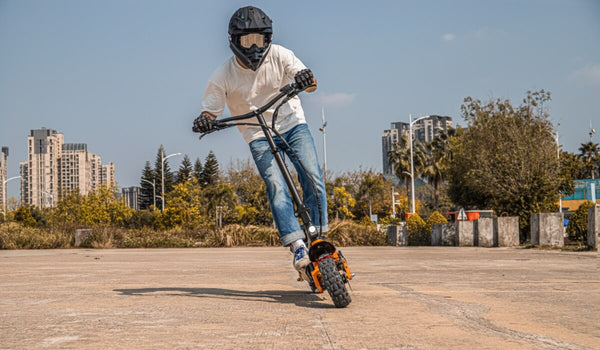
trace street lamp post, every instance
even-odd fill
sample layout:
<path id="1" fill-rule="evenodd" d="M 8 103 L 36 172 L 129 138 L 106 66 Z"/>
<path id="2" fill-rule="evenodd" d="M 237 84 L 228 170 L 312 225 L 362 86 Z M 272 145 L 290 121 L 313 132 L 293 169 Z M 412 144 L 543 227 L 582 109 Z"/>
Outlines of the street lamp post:
<path id="1" fill-rule="evenodd" d="M 399 193 L 395 192 L 395 190 L 393 186 L 392 187 L 392 216 L 394 217 L 396 216 L 396 212 L 395 208 L 396 204 L 397 204 L 395 199 L 395 195 L 399 195 Z"/>
<path id="2" fill-rule="evenodd" d="M 48 196 L 49 198 L 50 196 L 50 207 L 53 207 L 54 201 L 54 197 L 53 193 L 49 192 L 42 191 L 42 194 L 44 194 Z"/>
<path id="3" fill-rule="evenodd" d="M 318 129 L 323 133 L 323 150 L 324 164 L 323 177 L 324 181 L 326 180 L 327 172 L 327 164 L 326 143 L 326 131 L 325 129 L 327 125 L 327 122 L 325 121 L 324 108 L 323 106 L 322 111 L 322 127 Z"/>
<path id="4" fill-rule="evenodd" d="M 414 171 L 413 148 L 413 124 L 429 116 L 423 116 L 412 121 L 412 116 L 413 115 L 409 114 L 409 139 L 410 147 L 411 169 L 411 209 L 412 207 L 411 214 L 414 214 L 416 211 L 415 201 L 414 178 Z"/>
<path id="5" fill-rule="evenodd" d="M 15 176 L 3 181 L 2 185 L 3 193 L 3 202 L 2 200 L 3 206 L 3 215 L 5 221 L 6 219 L 6 196 L 7 198 L 6 193 L 7 192 L 5 186 L 8 182 L 15 179 L 20 178 L 20 176 Z"/>
<path id="6" fill-rule="evenodd" d="M 141 179 L 141 181 L 146 182 L 153 186 L 153 205 L 156 209 L 156 190 L 155 185 L 155 181 L 154 177 L 152 182 L 149 182 L 151 181 L 145 179 Z"/>
<path id="7" fill-rule="evenodd" d="M 163 152 L 161 152 L 161 186 L 162 202 L 161 211 L 163 211 L 165 206 L 164 193 L 165 189 L 164 188 L 164 162 L 169 158 L 175 156 L 181 155 L 181 153 L 174 153 L 169 155 L 165 157 Z"/>
<path id="8" fill-rule="evenodd" d="M 559 140 L 558 127 L 560 126 L 560 122 L 557 127 L 556 135 L 557 153 L 557 157 L 559 160 L 560 163 L 560 145 Z M 559 213 L 562 213 L 562 194 L 559 190 Z M 560 167 L 560 164 L 559 165 Z"/>

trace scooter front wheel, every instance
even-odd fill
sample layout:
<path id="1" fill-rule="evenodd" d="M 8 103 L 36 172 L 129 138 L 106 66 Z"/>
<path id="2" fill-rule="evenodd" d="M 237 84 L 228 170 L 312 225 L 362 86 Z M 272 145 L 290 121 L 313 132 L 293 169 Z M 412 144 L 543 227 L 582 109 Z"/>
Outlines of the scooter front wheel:
<path id="1" fill-rule="evenodd" d="M 333 259 L 331 258 L 326 258 L 319 262 L 318 266 L 322 277 L 322 288 L 327 290 L 333 301 L 334 305 L 338 308 L 343 308 L 350 304 L 351 298 L 347 290 L 343 279 Z"/>

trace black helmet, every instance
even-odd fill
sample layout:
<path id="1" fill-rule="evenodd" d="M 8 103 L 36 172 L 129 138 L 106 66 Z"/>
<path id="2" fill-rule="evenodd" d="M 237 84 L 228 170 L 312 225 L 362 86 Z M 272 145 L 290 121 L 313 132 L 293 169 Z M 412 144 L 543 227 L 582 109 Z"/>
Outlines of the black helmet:
<path id="1" fill-rule="evenodd" d="M 256 71 L 262 63 L 270 47 L 272 36 L 272 21 L 263 11 L 258 8 L 251 6 L 247 6 L 237 10 L 230 19 L 228 32 L 229 34 L 230 47 L 237 58 L 241 60 L 243 64 L 254 71 Z"/>

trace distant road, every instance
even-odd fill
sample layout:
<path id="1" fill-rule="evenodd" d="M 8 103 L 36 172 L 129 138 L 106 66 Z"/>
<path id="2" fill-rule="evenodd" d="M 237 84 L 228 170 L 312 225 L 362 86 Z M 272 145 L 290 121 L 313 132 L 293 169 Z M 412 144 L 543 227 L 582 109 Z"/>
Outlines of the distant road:
<path id="1" fill-rule="evenodd" d="M 283 248 L 163 249 L 0 251 L 0 349 L 412 349 L 600 349 L 600 259 L 597 252 L 574 253 L 528 249 L 432 247 L 354 247 L 341 248 L 356 276 L 352 283 L 352 303 L 345 309 L 334 308 L 328 294 L 309 294 L 307 285 L 297 282 L 291 263 L 292 255 Z"/>

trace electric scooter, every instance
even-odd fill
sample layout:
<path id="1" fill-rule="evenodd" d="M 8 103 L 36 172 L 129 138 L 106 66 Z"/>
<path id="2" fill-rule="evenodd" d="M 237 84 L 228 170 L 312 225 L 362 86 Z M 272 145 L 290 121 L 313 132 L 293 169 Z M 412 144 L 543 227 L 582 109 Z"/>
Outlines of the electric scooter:
<path id="1" fill-rule="evenodd" d="M 312 222 L 309 214 L 309 210 L 303 202 L 282 156 L 279 148 L 275 143 L 273 135 L 277 136 L 296 159 L 303 169 L 305 169 L 294 151 L 276 129 L 275 124 L 279 109 L 285 103 L 308 87 L 300 89 L 297 84 L 293 83 L 280 89 L 280 93 L 261 107 L 247 114 L 220 119 L 213 121 L 213 129 L 200 135 L 200 139 L 209 134 L 219 130 L 239 125 L 259 126 L 263 131 L 272 153 L 290 191 L 291 197 L 295 205 L 295 215 L 300 218 L 305 236 L 305 241 L 309 249 L 309 256 L 311 263 L 299 273 L 299 281 L 306 281 L 314 293 L 322 293 L 327 290 L 336 307 L 343 308 L 350 304 L 351 298 L 345 285 L 355 276 L 350 271 L 346 260 L 340 251 L 319 232 Z M 271 127 L 269 126 L 262 114 L 278 102 L 273 114 Z M 240 121 L 256 118 L 256 122 L 240 122 Z M 313 182 L 314 193 L 319 196 Z M 316 203 L 320 203 L 318 197 Z"/>

